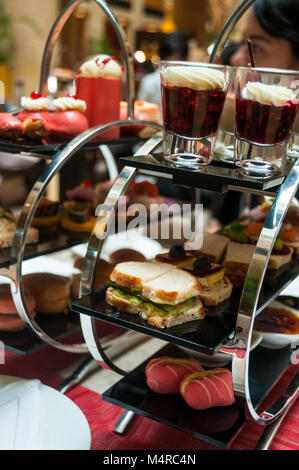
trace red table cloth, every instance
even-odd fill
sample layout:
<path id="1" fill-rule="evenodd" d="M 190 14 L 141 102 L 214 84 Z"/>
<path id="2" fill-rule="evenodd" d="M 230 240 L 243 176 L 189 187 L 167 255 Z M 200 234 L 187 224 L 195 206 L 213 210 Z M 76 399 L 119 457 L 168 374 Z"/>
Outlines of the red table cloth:
<path id="1" fill-rule="evenodd" d="M 188 434 L 143 417 L 136 415 L 125 436 L 116 436 L 112 431 L 115 424 L 123 411 L 116 406 L 102 400 L 101 395 L 82 386 L 76 386 L 66 394 L 81 409 L 89 422 L 92 438 L 92 450 L 184 450 L 188 451 L 205 450 L 219 450 L 219 448 L 204 442 Z M 62 379 L 56 372 L 78 360 L 81 355 L 64 352 L 47 346 L 31 355 L 18 355 L 10 351 L 5 350 L 5 364 L 0 365 L 0 375 L 8 375 L 30 379 L 37 378 L 43 383 L 53 387 L 57 386 Z M 283 422 L 269 449 L 276 450 L 299 450 L 299 431 L 298 427 L 299 415 L 299 400 L 297 400 Z M 246 422 L 230 446 L 230 450 L 252 450 L 263 430 L 262 426 L 252 422 Z M 270 404 L 283 389 L 290 380 L 298 366 L 290 366 L 279 382 L 270 393 L 265 401 Z"/>

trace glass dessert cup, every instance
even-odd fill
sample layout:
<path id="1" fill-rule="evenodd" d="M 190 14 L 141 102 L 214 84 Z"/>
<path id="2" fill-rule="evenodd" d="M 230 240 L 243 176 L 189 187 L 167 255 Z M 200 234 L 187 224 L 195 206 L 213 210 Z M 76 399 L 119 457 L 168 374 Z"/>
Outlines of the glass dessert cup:
<path id="1" fill-rule="evenodd" d="M 235 150 L 234 154 L 235 164 L 241 168 L 243 172 L 250 176 L 262 178 L 268 177 L 282 169 L 286 160 L 286 152 L 299 105 L 298 95 L 299 87 L 299 72 L 279 69 L 254 69 L 240 67 L 236 70 L 235 83 Z"/>
<path id="2" fill-rule="evenodd" d="M 164 126 L 163 146 L 165 158 L 177 166 L 195 168 L 209 164 L 213 158 L 216 134 L 218 129 L 220 118 L 223 108 L 230 79 L 231 68 L 227 66 L 203 63 L 181 62 L 172 62 L 161 62 L 160 68 L 163 122 Z"/>
<path id="3" fill-rule="evenodd" d="M 291 159 L 297 159 L 299 156 L 299 133 L 295 132 L 293 132 L 290 138 L 287 149 L 287 157 Z"/>

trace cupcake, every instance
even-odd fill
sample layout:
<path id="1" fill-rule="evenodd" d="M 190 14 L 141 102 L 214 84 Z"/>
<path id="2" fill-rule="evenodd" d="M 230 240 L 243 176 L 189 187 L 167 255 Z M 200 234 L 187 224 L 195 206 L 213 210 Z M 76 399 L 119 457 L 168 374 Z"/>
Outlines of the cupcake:
<path id="1" fill-rule="evenodd" d="M 85 113 L 86 109 L 86 105 L 85 101 L 79 99 L 75 96 L 67 96 L 58 98 L 53 101 L 53 105 L 55 110 L 49 123 L 48 129 L 49 133 L 48 140 L 58 142 L 67 141 L 73 138 L 87 130 L 89 126 Z"/>

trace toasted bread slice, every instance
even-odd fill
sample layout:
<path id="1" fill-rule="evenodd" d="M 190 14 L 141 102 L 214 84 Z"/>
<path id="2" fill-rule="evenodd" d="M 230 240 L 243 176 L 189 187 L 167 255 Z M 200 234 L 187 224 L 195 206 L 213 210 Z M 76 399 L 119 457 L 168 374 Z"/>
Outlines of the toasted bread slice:
<path id="1" fill-rule="evenodd" d="M 191 274 L 179 268 L 174 268 L 168 271 L 152 280 L 143 283 L 142 295 L 146 298 L 156 303 L 161 304 L 175 305 L 183 302 L 189 298 L 198 296 L 199 292 L 202 290 L 202 286 L 197 278 Z"/>
<path id="2" fill-rule="evenodd" d="M 117 264 L 113 270 L 110 276 L 110 280 L 121 286 L 129 288 L 142 289 L 143 285 L 147 282 L 152 281 L 166 273 L 176 268 L 172 265 L 167 263 L 149 262 L 125 262 Z"/>
<path id="3" fill-rule="evenodd" d="M 185 243 L 185 250 L 196 250 L 199 256 L 208 256 L 213 262 L 217 263 L 222 260 L 230 240 L 226 237 L 219 234 L 207 232 L 203 231 L 202 246 L 199 246 L 200 242 L 200 238 L 198 238 L 198 247 L 197 244 L 197 239 L 189 240 Z"/>
<path id="4" fill-rule="evenodd" d="M 233 285 L 227 277 L 224 277 L 222 280 L 212 285 L 203 288 L 203 291 L 199 295 L 199 297 L 206 306 L 215 306 L 227 299 L 231 296 Z"/>

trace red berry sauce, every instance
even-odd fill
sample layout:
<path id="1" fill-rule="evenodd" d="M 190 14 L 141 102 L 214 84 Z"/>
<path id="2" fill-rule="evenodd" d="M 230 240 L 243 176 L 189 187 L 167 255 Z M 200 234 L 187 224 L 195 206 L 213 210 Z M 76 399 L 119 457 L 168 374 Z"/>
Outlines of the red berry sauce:
<path id="1" fill-rule="evenodd" d="M 164 127 L 168 131 L 184 137 L 197 138 L 211 136 L 216 134 L 226 95 L 224 91 L 215 89 L 211 90 L 194 90 L 187 87 L 167 86 L 162 85 L 162 103 Z"/>
<path id="2" fill-rule="evenodd" d="M 299 101 L 293 100 L 287 102 L 280 105 L 266 104 L 262 104 L 256 101 L 244 99 L 236 99 L 236 133 L 239 138 L 252 142 L 266 145 L 282 143 L 289 139 L 299 105 Z"/>

